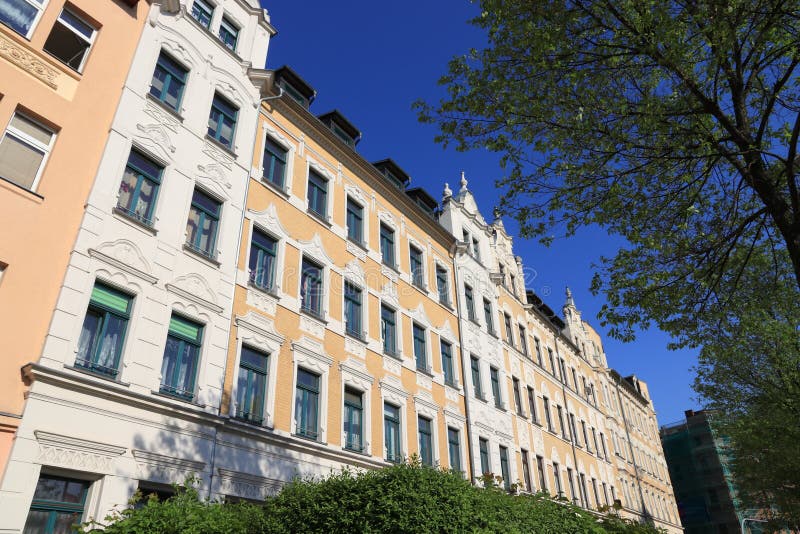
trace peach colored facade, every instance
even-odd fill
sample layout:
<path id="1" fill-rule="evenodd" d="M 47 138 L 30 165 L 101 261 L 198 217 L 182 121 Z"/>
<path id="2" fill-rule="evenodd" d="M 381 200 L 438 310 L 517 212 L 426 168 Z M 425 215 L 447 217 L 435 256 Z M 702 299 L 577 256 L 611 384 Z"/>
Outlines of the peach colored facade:
<path id="1" fill-rule="evenodd" d="M 71 11 L 94 29 L 93 42 L 81 65 L 75 70 L 43 49 L 65 4 L 64 0 L 49 0 L 26 36 L 0 23 L 0 125 L 5 131 L 16 112 L 38 122 L 53 134 L 52 143 L 37 180 L 31 187 L 20 186 L 4 178 L 0 180 L 0 268 L 0 405 L 0 474 L 4 470 L 16 429 L 23 411 L 26 388 L 19 371 L 24 364 L 38 359 L 89 191 L 94 179 L 129 66 L 142 30 L 149 5 L 146 1 L 123 1 L 71 0 L 68 5 Z"/>
<path id="2" fill-rule="evenodd" d="M 221 412 L 255 429 L 254 440 L 279 441 L 282 449 L 272 462 L 296 465 L 299 475 L 323 474 L 344 465 L 372 468 L 388 464 L 383 420 L 385 403 L 401 408 L 400 458 L 419 453 L 418 422 L 422 418 L 432 423 L 432 462 L 468 471 L 466 431 L 458 325 L 453 302 L 452 251 L 455 240 L 411 199 L 333 133 L 331 129 L 288 96 L 265 102 L 257 133 L 253 168 L 260 172 L 251 175 L 242 234 L 229 351 Z M 243 347 L 259 351 L 270 359 L 264 413 L 246 414 L 237 405 L 242 385 L 237 379 Z M 255 229 L 276 241 L 275 283 L 266 288 L 255 285 L 248 266 Z M 311 433 L 302 430 L 295 397 L 298 371 L 309 371 L 320 378 L 319 421 Z M 317 314 L 304 311 L 301 299 L 301 262 L 311 260 L 324 271 L 321 308 Z M 266 139 L 288 152 L 283 187 L 276 187 L 261 176 Z M 345 391 L 360 396 L 363 408 L 363 422 L 357 444 L 345 442 L 343 402 Z M 353 284 L 363 297 L 359 336 L 347 332 L 343 298 L 345 283 Z M 310 213 L 307 200 L 310 172 L 320 176 L 327 183 L 326 213 L 321 217 Z M 347 238 L 346 204 L 350 200 L 363 208 L 363 244 Z M 396 354 L 387 354 L 382 343 L 381 306 L 392 310 L 396 319 Z M 418 369 L 412 336 L 413 324 L 424 330 L 427 369 Z M 410 246 L 423 253 L 423 284 L 413 284 L 410 262 Z M 382 225 L 394 232 L 394 261 L 382 257 L 379 233 Z M 440 303 L 435 276 L 437 266 L 446 270 L 449 279 L 447 303 Z M 442 342 L 452 349 L 453 379 L 447 383 L 443 374 Z M 460 452 L 454 461 L 448 448 L 448 436 L 458 435 Z"/>

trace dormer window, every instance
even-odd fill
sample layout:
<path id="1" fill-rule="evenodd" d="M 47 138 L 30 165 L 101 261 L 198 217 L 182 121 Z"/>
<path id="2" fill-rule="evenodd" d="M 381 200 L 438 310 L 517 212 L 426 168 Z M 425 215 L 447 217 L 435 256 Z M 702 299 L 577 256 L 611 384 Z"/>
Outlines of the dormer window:
<path id="1" fill-rule="evenodd" d="M 294 100 L 307 109 L 313 101 L 316 95 L 316 91 L 295 72 L 287 66 L 283 66 L 275 71 L 274 75 L 275 81 L 274 83 L 277 88 L 281 89 Z"/>
<path id="2" fill-rule="evenodd" d="M 361 137 L 361 132 L 353 125 L 338 111 L 335 110 L 318 117 L 325 125 L 329 127 L 338 138 L 351 148 L 355 148 Z"/>

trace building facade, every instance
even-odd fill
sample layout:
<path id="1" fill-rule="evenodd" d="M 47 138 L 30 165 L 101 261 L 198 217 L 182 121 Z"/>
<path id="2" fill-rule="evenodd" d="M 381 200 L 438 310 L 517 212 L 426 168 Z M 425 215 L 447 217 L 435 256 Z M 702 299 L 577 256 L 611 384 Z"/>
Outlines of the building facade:
<path id="1" fill-rule="evenodd" d="M 109 56 L 108 68 L 121 74 L 115 82 L 124 89 L 112 121 L 107 96 L 93 93 L 84 115 L 89 116 L 109 107 L 105 135 L 88 140 L 97 145 L 99 165 L 89 169 L 85 189 L 89 193 L 76 238 L 69 241 L 71 252 L 51 318 L 38 320 L 49 327 L 39 359 L 29 356 L 22 374 L 30 386 L 24 419 L 18 430 L 0 492 L 0 532 L 49 531 L 82 519 L 103 518 L 113 506 L 126 503 L 135 489 L 159 490 L 191 474 L 199 477 L 207 494 L 221 494 L 241 467 L 211 461 L 216 447 L 240 235 L 264 73 L 268 42 L 274 30 L 256 0 L 139 3 L 139 22 L 146 20 L 141 40 L 132 42 L 128 60 Z M 51 158 L 48 167 L 68 174 L 69 169 Z M 127 39 L 128 31 L 121 28 L 107 39 Z M 102 9 L 120 9 L 117 1 Z M 87 133 L 75 134 L 85 143 Z M 83 145 L 75 154 L 86 155 Z"/>
<path id="2" fill-rule="evenodd" d="M 135 0 L 96 2 L 91 0 L 49 1 L 6 0 L 0 4 L 0 161 L 0 225 L 6 230 L 0 233 L 0 388 L 0 470 L 2 476 L 23 410 L 26 386 L 20 379 L 20 366 L 38 359 L 92 182 L 96 173 L 123 84 L 145 22 L 149 3 Z M 24 220 L 24 231 L 8 231 L 18 226 Z"/>
<path id="3" fill-rule="evenodd" d="M 440 202 L 412 181 L 392 158 L 370 163 L 356 151 L 361 132 L 338 111 L 316 114 L 310 109 L 317 92 L 292 69 L 261 70 L 274 29 L 256 0 L 167 0 L 138 8 L 147 22 L 126 73 L 121 98 L 83 194 L 89 198 L 75 224 L 77 239 L 67 247 L 53 314 L 42 312 L 43 345 L 24 360 L 23 379 L 15 388 L 29 387 L 27 404 L 0 488 L 0 531 L 43 530 L 103 517 L 139 491 L 167 496 L 171 485 L 193 475 L 204 496 L 263 501 L 293 477 L 322 476 L 343 467 L 380 468 L 416 455 L 423 464 L 457 469 L 476 484 L 495 484 L 515 492 L 545 492 L 591 510 L 617 509 L 626 518 L 652 522 L 670 532 L 682 532 L 657 435 L 656 415 L 645 384 L 634 377 L 622 378 L 608 366 L 600 337 L 582 318 L 569 292 L 560 316 L 526 285 L 526 270 L 501 219 L 484 219 L 463 173 L 456 193 L 446 185 Z M 44 490 L 61 491 L 61 501 L 42 503 Z"/>
<path id="4" fill-rule="evenodd" d="M 737 498 L 729 467 L 730 458 L 727 452 L 727 439 L 716 432 L 713 425 L 714 412 L 706 410 L 687 410 L 685 420 L 662 426 L 660 434 L 671 477 L 674 483 L 675 494 L 680 515 L 687 534 L 741 532 L 741 521 L 745 516 L 758 520 L 747 523 L 747 532 L 762 532 L 758 511 L 746 512 Z"/>

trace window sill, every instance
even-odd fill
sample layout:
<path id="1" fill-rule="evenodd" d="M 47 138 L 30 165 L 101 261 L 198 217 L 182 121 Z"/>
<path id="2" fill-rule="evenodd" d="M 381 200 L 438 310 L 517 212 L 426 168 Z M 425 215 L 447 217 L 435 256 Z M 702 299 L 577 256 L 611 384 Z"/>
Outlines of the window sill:
<path id="1" fill-rule="evenodd" d="M 300 313 L 309 317 L 326 325 L 328 324 L 328 321 L 319 313 L 312 310 L 300 307 Z"/>
<path id="2" fill-rule="evenodd" d="M 445 380 L 444 383 L 445 386 L 458 390 L 461 388 L 457 382 L 449 381 Z"/>
<path id="3" fill-rule="evenodd" d="M 221 142 L 207 134 L 205 136 L 205 140 L 211 143 L 216 147 L 222 150 L 227 154 L 232 157 L 234 160 L 238 159 L 238 155 L 237 155 L 232 148 L 227 146 Z"/>
<path id="4" fill-rule="evenodd" d="M 345 336 L 358 342 L 362 344 L 366 345 L 368 344 L 367 337 L 365 333 L 361 334 L 357 334 L 346 330 L 345 332 Z"/>
<path id="5" fill-rule="evenodd" d="M 488 397 L 475 395 L 474 398 L 479 401 L 483 403 L 488 404 L 488 399 L 486 398 Z"/>
<path id="6" fill-rule="evenodd" d="M 276 184 L 263 176 L 259 178 L 259 182 L 263 184 L 268 188 L 280 196 L 287 200 L 290 198 L 290 194 L 288 190 Z"/>
<path id="7" fill-rule="evenodd" d="M 130 384 L 100 373 L 97 373 L 83 367 L 74 365 L 64 365 L 65 368 L 79 373 L 93 377 L 115 384 L 125 387 L 129 387 Z"/>
<path id="8" fill-rule="evenodd" d="M 475 317 L 468 317 L 469 322 L 479 327 L 481 327 L 480 323 L 479 323 Z"/>
<path id="9" fill-rule="evenodd" d="M 312 219 L 326 227 L 326 228 L 330 229 L 332 228 L 332 224 L 327 216 L 320 214 L 310 208 L 306 210 L 307 214 L 312 217 Z"/>
<path id="10" fill-rule="evenodd" d="M 369 252 L 367 245 L 365 242 L 356 240 L 348 236 L 347 239 L 348 243 L 354 244 L 355 245 L 362 250 L 367 253 Z"/>
<path id="11" fill-rule="evenodd" d="M 398 353 L 384 350 L 382 355 L 390 357 L 395 360 L 403 362 L 402 361 L 402 356 Z"/>
<path id="12" fill-rule="evenodd" d="M 432 373 L 432 368 L 428 367 L 424 368 L 419 367 L 415 367 L 416 371 L 430 378 L 434 378 L 433 371 Z"/>
<path id="13" fill-rule="evenodd" d="M 152 395 L 164 398 L 169 399 L 187 404 L 200 408 L 205 408 L 206 405 L 199 403 L 194 400 L 194 396 L 190 399 L 177 395 L 172 394 L 158 390 L 151 390 Z"/>
<path id="14" fill-rule="evenodd" d="M 185 243 L 184 242 L 183 249 L 184 251 L 192 255 L 192 256 L 217 268 L 221 267 L 221 262 L 212 257 L 208 256 L 205 254 L 195 249 L 191 246 Z"/>
<path id="15" fill-rule="evenodd" d="M 438 303 L 446 308 L 451 311 L 455 311 L 455 310 L 450 301 L 444 301 L 440 299 L 439 298 Z"/>
<path id="16" fill-rule="evenodd" d="M 267 295 L 280 301 L 281 296 L 277 292 L 275 286 L 269 287 L 263 287 L 256 284 L 251 281 L 249 281 L 247 285 L 248 289 L 252 289 L 253 290 Z"/>
<path id="17" fill-rule="evenodd" d="M 319 440 L 319 436 L 312 436 L 305 434 L 295 432 L 291 436 L 295 437 L 308 441 L 316 443 L 323 443 Z"/>
<path id="18" fill-rule="evenodd" d="M 399 267 L 395 264 L 390 264 L 383 261 L 381 261 L 381 265 L 391 270 L 398 275 L 400 275 Z"/>
<path id="19" fill-rule="evenodd" d="M 427 296 L 428 294 L 428 288 L 423 284 L 418 284 L 412 280 L 412 287 L 420 291 Z"/>
<path id="20" fill-rule="evenodd" d="M 527 415 L 525 413 L 518 411 L 517 410 L 516 415 L 519 417 L 527 421 L 528 419 Z"/>
<path id="21" fill-rule="evenodd" d="M 364 456 L 371 456 L 366 452 L 365 447 L 356 448 L 352 447 L 344 446 L 342 450 L 347 452 Z"/>
<path id="22" fill-rule="evenodd" d="M 531 423 L 541 428 L 543 428 L 543 426 L 539 420 L 537 419 L 533 419 L 532 418 Z"/>
<path id="23" fill-rule="evenodd" d="M 178 110 L 172 108 L 164 102 L 151 94 L 148 89 L 148 91 L 145 95 L 146 99 L 147 99 L 160 107 L 164 111 L 168 113 L 181 123 L 185 120 Z"/>
<path id="24" fill-rule="evenodd" d="M 41 201 L 45 200 L 43 196 L 12 181 L 7 179 L 0 176 L 0 181 L 5 184 L 12 186 L 16 191 L 26 194 L 31 195 Z"/>
<path id="25" fill-rule="evenodd" d="M 126 211 L 118 207 L 114 207 L 111 212 L 119 218 L 123 219 L 125 223 L 130 223 L 152 235 L 156 236 L 158 232 L 154 227 L 154 226 L 132 215 Z"/>

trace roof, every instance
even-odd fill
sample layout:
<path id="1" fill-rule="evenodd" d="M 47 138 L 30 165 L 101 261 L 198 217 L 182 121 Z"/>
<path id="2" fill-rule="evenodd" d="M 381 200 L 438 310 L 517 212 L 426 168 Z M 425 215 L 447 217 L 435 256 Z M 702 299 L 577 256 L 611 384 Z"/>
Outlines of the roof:
<path id="1" fill-rule="evenodd" d="M 374 166 L 383 172 L 388 171 L 395 177 L 401 181 L 404 186 L 410 182 L 410 177 L 395 161 L 390 158 L 386 158 L 372 163 Z"/>
<path id="2" fill-rule="evenodd" d="M 277 81 L 283 79 L 289 83 L 304 97 L 311 103 L 317 95 L 316 90 L 301 77 L 292 69 L 289 66 L 285 65 L 274 71 L 275 79 Z"/>
<path id="3" fill-rule="evenodd" d="M 406 190 L 406 194 L 413 199 L 419 204 L 433 211 L 438 207 L 438 201 L 422 187 L 414 187 Z"/>
<path id="4" fill-rule="evenodd" d="M 317 116 L 318 119 L 330 126 L 331 122 L 336 124 L 338 126 L 357 143 L 361 137 L 361 133 L 350 121 L 349 122 L 339 110 L 335 109 L 328 112 Z"/>

